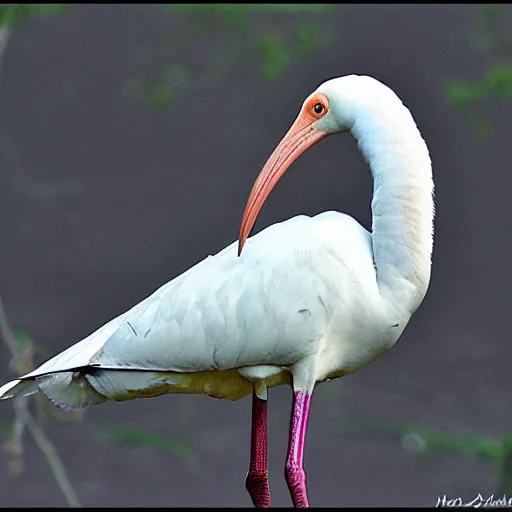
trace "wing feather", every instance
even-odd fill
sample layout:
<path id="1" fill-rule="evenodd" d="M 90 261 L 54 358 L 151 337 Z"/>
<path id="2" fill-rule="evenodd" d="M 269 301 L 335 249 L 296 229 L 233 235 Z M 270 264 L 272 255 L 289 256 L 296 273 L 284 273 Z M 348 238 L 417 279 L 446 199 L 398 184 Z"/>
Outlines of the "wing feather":
<path id="1" fill-rule="evenodd" d="M 0 388 L 0 399 L 34 391 L 24 381 L 35 378 L 40 389 L 58 404 L 74 408 L 104 401 L 116 389 L 132 385 L 133 389 L 138 389 L 160 372 L 198 372 L 229 369 L 265 364 L 288 366 L 320 350 L 332 312 L 331 304 L 347 299 L 339 284 L 356 279 L 354 269 L 368 267 L 367 274 L 357 276 L 355 287 L 371 287 L 375 281 L 370 234 L 349 216 L 329 211 L 313 218 L 300 216 L 272 226 L 248 240 L 240 258 L 235 241 L 216 255 L 208 257 L 162 287 L 125 313 L 115 318 L 87 337 L 48 361 L 32 372 Z M 108 373 L 117 374 L 117 382 L 109 381 Z M 153 377 L 140 375 L 140 371 L 153 372 Z M 116 370 L 127 371 L 126 380 Z M 351 251 L 343 250 L 348 240 Z M 332 280 L 337 273 L 339 282 Z"/>

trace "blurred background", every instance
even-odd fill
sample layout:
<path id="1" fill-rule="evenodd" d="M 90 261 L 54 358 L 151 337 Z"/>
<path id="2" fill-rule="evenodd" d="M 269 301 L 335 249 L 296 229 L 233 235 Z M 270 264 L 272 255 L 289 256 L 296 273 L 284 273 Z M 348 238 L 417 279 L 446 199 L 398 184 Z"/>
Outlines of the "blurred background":
<path id="1" fill-rule="evenodd" d="M 512 157 L 509 128 L 512 111 L 511 7 L 507 5 L 316 5 L 299 4 L 49 5 L 13 4 L 0 6 L 0 296 L 4 307 L 0 311 L 0 379 L 2 383 L 71 345 L 191 266 L 236 239 L 246 197 L 261 166 L 294 119 L 307 95 L 326 79 L 352 73 L 372 75 L 392 87 L 409 106 L 431 150 L 436 186 L 437 218 L 431 289 L 398 344 L 384 357 L 355 374 L 319 386 L 314 395 L 305 457 L 311 504 L 318 506 L 433 506 L 441 496 L 471 500 L 479 494 L 512 495 L 511 318 L 509 302 L 512 248 L 510 206 Z M 83 414 L 63 414 L 39 396 L 0 403 L 0 506 L 250 506 L 244 483 L 249 460 L 251 397 L 235 402 L 179 395 L 92 407 Z M 370 228 L 371 176 L 350 136 L 330 138 L 300 158 L 263 208 L 256 230 L 299 213 L 312 215 L 331 208 L 347 212 Z M 283 474 L 291 400 L 289 388 L 272 388 L 269 397 L 269 468 L 273 505 L 291 505 Z"/>

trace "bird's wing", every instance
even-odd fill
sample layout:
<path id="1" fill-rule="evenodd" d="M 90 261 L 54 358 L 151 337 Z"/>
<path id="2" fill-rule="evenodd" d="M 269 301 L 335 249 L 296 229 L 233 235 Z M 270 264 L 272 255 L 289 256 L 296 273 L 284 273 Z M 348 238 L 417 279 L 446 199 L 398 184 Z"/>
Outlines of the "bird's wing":
<path id="1" fill-rule="evenodd" d="M 241 256 L 237 257 L 236 242 L 214 256 L 208 258 L 166 285 L 131 311 L 119 322 L 116 330 L 92 358 L 90 363 L 104 368 L 151 369 L 185 372 L 228 369 L 260 364 L 290 365 L 315 351 L 330 319 L 333 303 L 341 293 L 347 301 L 351 291 L 375 284 L 370 238 L 368 232 L 349 216 L 332 212 L 314 218 L 300 216 L 272 226 L 250 239 Z M 360 276 L 360 267 L 369 268 L 368 275 Z"/>
<path id="2" fill-rule="evenodd" d="M 112 320 L 86 338 L 51 359 L 20 379 L 90 368 L 117 370 L 140 370 L 162 372 L 193 372 L 230 369 L 263 364 L 288 366 L 317 351 L 332 315 L 333 305 L 340 300 L 350 300 L 350 294 L 375 285 L 370 234 L 350 217 L 336 212 L 328 212 L 315 217 L 299 216 L 271 226 L 248 240 L 241 257 L 237 257 L 237 245 L 233 243 L 214 256 L 210 256 L 159 289 L 127 312 Z"/>

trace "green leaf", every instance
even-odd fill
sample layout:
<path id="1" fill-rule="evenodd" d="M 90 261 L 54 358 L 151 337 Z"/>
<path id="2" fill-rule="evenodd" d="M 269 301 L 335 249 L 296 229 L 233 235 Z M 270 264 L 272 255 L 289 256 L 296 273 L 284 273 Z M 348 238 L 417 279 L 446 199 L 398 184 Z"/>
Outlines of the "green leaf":
<path id="1" fill-rule="evenodd" d="M 0 27 L 5 27 L 9 28 L 22 22 L 32 17 L 53 15 L 61 12 L 70 6 L 62 4 L 6 4 L 0 6 Z"/>
<path id="2" fill-rule="evenodd" d="M 377 433 L 389 436 L 393 438 L 403 440 L 405 436 L 410 439 L 414 438 L 423 445 L 421 452 L 426 455 L 444 451 L 458 452 L 468 457 L 482 459 L 494 462 L 498 460 L 502 454 L 502 443 L 498 440 L 487 437 L 462 433 L 449 435 L 440 433 L 432 429 L 419 426 L 398 426 L 382 424 L 377 425 L 359 421 L 352 422 L 360 432 Z"/>
<path id="3" fill-rule="evenodd" d="M 448 80 L 445 85 L 447 93 L 452 103 L 455 108 L 462 108 L 481 100 L 493 97 L 506 100 L 512 100 L 512 64 L 508 63 L 492 66 L 486 73 L 484 77 L 480 82 L 472 83 L 460 80 Z"/>
<path id="4" fill-rule="evenodd" d="M 238 61 L 252 57 L 251 53 L 255 48 L 261 59 L 260 75 L 265 79 L 273 79 L 280 75 L 284 69 L 293 62 L 314 50 L 326 35 L 315 23 L 314 17 L 323 15 L 339 7 L 329 4 L 222 4 L 164 4 L 156 7 L 176 15 L 180 14 L 186 17 L 185 23 L 179 24 L 166 45 L 164 51 L 149 51 L 144 48 L 137 52 L 137 61 L 146 76 L 153 76 L 152 80 L 144 79 L 145 100 L 157 107 L 164 107 L 169 105 L 176 94 L 185 86 L 213 86 L 233 68 Z M 278 16 L 293 22 L 280 27 L 276 33 L 261 34 L 263 25 L 253 27 L 237 37 L 236 44 L 231 41 L 226 52 L 221 46 L 225 41 L 224 33 L 247 26 L 252 17 L 257 14 L 271 14 L 273 21 Z M 188 50 L 195 49 L 198 31 L 210 31 L 211 35 L 219 38 L 219 45 L 215 44 L 215 50 L 208 59 L 200 64 L 201 70 L 190 70 L 186 62 Z M 156 72 L 156 81 L 154 66 L 156 62 L 155 56 L 172 53 L 172 65 L 166 70 Z M 139 91 L 132 84 L 124 86 L 124 96 L 135 98 Z M 293 19 L 292 14 L 310 14 L 311 15 Z M 302 22 L 303 18 L 309 19 L 306 23 Z"/>
<path id="5" fill-rule="evenodd" d="M 251 6 L 248 4 L 232 4 L 229 9 L 225 10 L 226 20 L 227 24 L 233 28 L 241 28 L 247 25 L 249 21 L 251 13 Z"/>
<path id="6" fill-rule="evenodd" d="M 112 438 L 135 445 L 145 447 L 160 449 L 178 456 L 185 460 L 190 460 L 193 454 L 191 450 L 182 440 L 150 433 L 135 429 L 123 427 L 109 429 L 104 433 L 107 437 Z"/>
<path id="7" fill-rule="evenodd" d="M 461 108 L 465 107 L 472 102 L 482 99 L 486 94 L 482 91 L 482 86 L 478 84 L 473 84 L 460 80 L 448 80 L 445 85 L 446 91 L 454 108 Z"/>
<path id="8" fill-rule="evenodd" d="M 14 331 L 13 334 L 20 349 L 24 349 L 31 345 L 32 341 L 31 337 L 26 332 L 18 331 Z"/>
<path id="9" fill-rule="evenodd" d="M 281 40 L 275 34 L 264 34 L 259 40 L 257 46 L 259 52 L 263 59 L 263 62 L 261 72 L 264 78 L 276 78 L 280 73 L 291 61 L 292 55 L 284 46 Z"/>
<path id="10" fill-rule="evenodd" d="M 486 460 L 493 462 L 497 460 L 501 455 L 501 446 L 499 441 L 482 436 L 472 435 L 462 433 L 454 435 L 449 435 L 441 434 L 432 429 L 411 426 L 402 429 L 402 433 L 410 435 L 413 434 L 421 437 L 425 444 L 424 454 L 431 454 L 446 451 L 459 453 L 468 457 Z"/>
<path id="11" fill-rule="evenodd" d="M 501 65 L 497 65 L 489 69 L 483 81 L 483 90 L 488 93 L 499 97 L 508 100 L 512 99 L 512 64 L 505 64 Z"/>
<path id="12" fill-rule="evenodd" d="M 166 107 L 171 103 L 172 99 L 172 88 L 167 84 L 158 84 L 154 86 L 150 93 L 150 100 L 152 104 L 156 107 Z"/>
<path id="13" fill-rule="evenodd" d="M 298 43 L 302 45 L 306 48 L 311 48 L 317 44 L 320 38 L 319 35 L 319 30 L 317 26 L 312 24 L 302 24 L 297 30 L 296 36 Z"/>
<path id="14" fill-rule="evenodd" d="M 17 5 L 26 7 L 28 12 L 30 16 L 48 16 L 60 13 L 64 10 L 70 6 L 63 4 L 17 4 Z"/>
<path id="15" fill-rule="evenodd" d="M 296 41 L 296 45 L 294 49 L 294 53 L 295 57 L 299 57 L 304 56 L 310 53 L 318 47 L 321 40 L 319 28 L 313 24 L 306 23 L 297 28 L 295 35 Z"/>

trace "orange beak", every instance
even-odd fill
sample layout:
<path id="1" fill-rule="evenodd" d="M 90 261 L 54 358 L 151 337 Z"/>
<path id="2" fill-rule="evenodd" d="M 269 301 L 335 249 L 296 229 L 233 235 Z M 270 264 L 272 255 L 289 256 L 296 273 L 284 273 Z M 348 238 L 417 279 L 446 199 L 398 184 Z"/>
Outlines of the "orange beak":
<path id="1" fill-rule="evenodd" d="M 308 110 L 303 109 L 287 133 L 267 161 L 256 180 L 253 186 L 248 199 L 241 224 L 239 238 L 238 253 L 239 257 L 243 247 L 256 221 L 258 215 L 266 200 L 277 183 L 296 159 L 309 148 L 327 136 L 329 134 L 314 127 L 313 123 L 317 120 Z"/>

